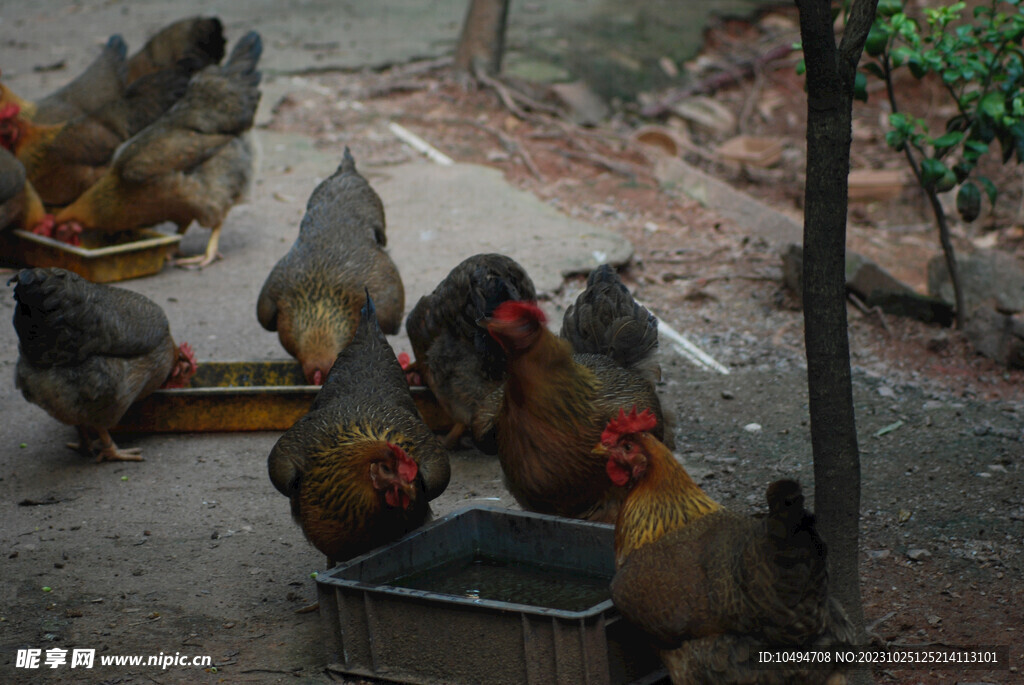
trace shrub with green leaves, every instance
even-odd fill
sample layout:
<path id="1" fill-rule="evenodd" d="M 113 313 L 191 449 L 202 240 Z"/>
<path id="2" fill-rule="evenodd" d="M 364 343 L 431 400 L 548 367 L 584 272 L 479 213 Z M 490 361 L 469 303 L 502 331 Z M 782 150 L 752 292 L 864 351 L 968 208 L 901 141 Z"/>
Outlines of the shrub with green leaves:
<path id="1" fill-rule="evenodd" d="M 923 22 L 905 14 L 903 0 L 879 0 L 876 18 L 866 41 L 863 71 L 884 81 L 892 107 L 886 141 L 894 150 L 905 152 L 923 189 L 941 194 L 958 187 L 957 208 L 964 221 L 973 221 L 981 213 L 982 189 L 994 205 L 998 190 L 990 178 L 974 173 L 979 162 L 998 142 L 1003 164 L 1015 157 L 1018 163 L 1024 160 L 1024 50 L 1020 47 L 1024 36 L 1024 10 L 1021 0 L 993 0 L 965 14 L 966 4 L 960 1 L 945 7 L 923 8 Z M 958 110 L 945 124 L 945 131 L 934 135 L 926 121 L 900 109 L 893 83 L 894 72 L 904 67 L 918 80 L 936 74 Z M 861 81 L 858 96 L 866 100 L 865 82 Z"/>

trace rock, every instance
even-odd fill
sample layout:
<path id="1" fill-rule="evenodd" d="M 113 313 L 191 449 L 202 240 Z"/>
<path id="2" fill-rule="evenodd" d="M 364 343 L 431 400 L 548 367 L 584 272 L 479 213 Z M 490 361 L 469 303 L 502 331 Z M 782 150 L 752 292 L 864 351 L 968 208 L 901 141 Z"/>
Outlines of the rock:
<path id="1" fill-rule="evenodd" d="M 867 551 L 867 555 L 870 559 L 875 560 L 879 560 L 887 558 L 890 556 L 891 552 L 889 549 L 882 549 L 880 550 L 871 550 Z"/>
<path id="2" fill-rule="evenodd" d="M 989 306 L 982 305 L 973 310 L 965 325 L 964 333 L 974 348 L 983 355 L 1009 368 L 1024 368 L 1024 317 L 1002 314 Z"/>
<path id="3" fill-rule="evenodd" d="M 865 301 L 877 291 L 898 294 L 906 294 L 913 293 L 913 290 L 901 282 L 880 266 L 869 259 L 854 252 L 848 252 L 846 256 L 846 284 L 848 289 L 852 291 Z"/>
<path id="4" fill-rule="evenodd" d="M 783 282 L 786 287 L 802 298 L 802 261 L 803 249 L 801 244 L 789 244 L 783 253 L 782 258 Z"/>
<path id="5" fill-rule="evenodd" d="M 974 253 L 957 255 L 957 266 L 963 290 L 965 311 L 971 312 L 984 303 L 1002 313 L 1015 313 L 1024 311 L 1024 268 L 1017 259 L 1006 253 L 990 250 L 982 250 Z M 943 255 L 937 255 L 928 262 L 928 293 L 949 303 L 953 303 L 955 298 Z"/>
<path id="6" fill-rule="evenodd" d="M 870 307 L 879 307 L 885 312 L 892 315 L 915 319 L 927 323 L 932 323 L 947 327 L 952 325 L 954 318 L 954 307 L 939 298 L 926 296 L 913 292 L 895 292 L 883 290 L 876 290 L 865 300 L 865 304 Z"/>
<path id="7" fill-rule="evenodd" d="M 561 102 L 569 108 L 571 117 L 574 123 L 585 126 L 593 126 L 606 119 L 610 114 L 610 109 L 603 99 L 598 95 L 583 81 L 575 81 L 577 82 L 552 84 L 551 88 Z"/>
<path id="8" fill-rule="evenodd" d="M 936 352 L 940 352 L 946 349 L 950 345 L 949 337 L 945 331 L 940 331 L 930 338 L 927 343 L 926 346 L 929 351 Z M 951 319 L 953 310 L 951 306 L 947 305 Z"/>
<path id="9" fill-rule="evenodd" d="M 848 252 L 846 260 L 846 287 L 871 307 L 880 307 L 883 312 L 949 327 L 953 321 L 953 308 L 941 299 L 918 294 L 890 274 L 880 266 L 858 253 Z M 789 244 L 782 256 L 783 284 L 798 295 L 802 295 L 802 246 L 798 244 Z"/>
<path id="10" fill-rule="evenodd" d="M 681 118 L 692 124 L 718 135 L 724 135 L 733 130 L 736 123 L 736 115 L 732 110 L 710 97 L 702 96 L 692 96 L 671 106 L 672 112 Z"/>
<path id="11" fill-rule="evenodd" d="M 906 552 L 906 556 L 913 561 L 922 561 L 928 558 L 932 555 L 928 550 L 919 548 L 913 548 L 915 549 L 910 549 Z"/>
<path id="12" fill-rule="evenodd" d="M 883 397 L 890 398 L 894 398 L 896 395 L 895 391 L 891 387 L 885 386 L 880 386 L 877 390 L 878 394 Z"/>
<path id="13" fill-rule="evenodd" d="M 749 423 L 743 427 L 746 432 L 753 433 L 758 433 L 762 431 L 762 426 L 757 423 Z"/>

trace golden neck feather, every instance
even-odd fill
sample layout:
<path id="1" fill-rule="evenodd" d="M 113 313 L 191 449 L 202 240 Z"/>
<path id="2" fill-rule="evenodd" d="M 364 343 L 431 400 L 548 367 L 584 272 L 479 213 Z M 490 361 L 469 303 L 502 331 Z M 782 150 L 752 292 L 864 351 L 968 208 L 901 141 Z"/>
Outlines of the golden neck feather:
<path id="1" fill-rule="evenodd" d="M 620 511 L 616 527 L 615 541 L 617 566 L 633 551 L 657 540 L 666 534 L 682 527 L 701 517 L 723 508 L 707 495 L 693 480 L 682 465 L 678 463 L 670 451 L 659 440 L 644 432 L 638 438 L 648 459 L 646 470 L 628 495 Z"/>

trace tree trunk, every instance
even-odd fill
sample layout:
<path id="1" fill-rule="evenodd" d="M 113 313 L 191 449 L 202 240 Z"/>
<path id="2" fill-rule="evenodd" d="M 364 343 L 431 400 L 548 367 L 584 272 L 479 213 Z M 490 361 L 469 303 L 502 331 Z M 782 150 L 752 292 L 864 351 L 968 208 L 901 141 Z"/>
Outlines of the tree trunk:
<path id="1" fill-rule="evenodd" d="M 803 298 L 811 428 L 815 483 L 815 509 L 822 537 L 829 546 L 828 564 L 831 586 L 856 627 L 860 643 L 864 643 L 863 611 L 859 583 L 860 464 L 853 402 L 846 311 L 845 254 L 852 106 L 856 66 L 875 13 L 877 0 L 855 0 L 840 46 L 836 47 L 830 1 L 826 0 L 796 0 L 806 65 L 808 104 L 803 276 Z"/>
<path id="2" fill-rule="evenodd" d="M 480 72 L 494 77 L 500 72 L 503 53 L 509 0 L 470 0 L 458 44 L 454 61 L 455 67 L 466 75 L 473 76 Z"/>

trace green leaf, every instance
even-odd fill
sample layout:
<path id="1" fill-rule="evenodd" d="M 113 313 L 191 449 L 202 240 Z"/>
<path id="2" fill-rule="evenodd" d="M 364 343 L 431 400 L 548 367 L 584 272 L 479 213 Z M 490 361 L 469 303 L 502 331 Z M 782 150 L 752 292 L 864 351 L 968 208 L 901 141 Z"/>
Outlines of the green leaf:
<path id="1" fill-rule="evenodd" d="M 986 94 L 981 100 L 978 105 L 979 109 L 994 120 L 1002 116 L 1005 111 L 1005 98 L 1001 92 L 994 91 Z"/>
<path id="2" fill-rule="evenodd" d="M 890 57 L 894 68 L 898 67 L 912 59 L 917 58 L 918 54 L 917 52 L 908 46 L 904 45 L 898 46 L 890 52 Z"/>
<path id="3" fill-rule="evenodd" d="M 931 158 L 924 158 L 921 162 L 922 181 L 927 186 L 933 186 L 944 177 L 948 169 L 942 161 Z"/>
<path id="4" fill-rule="evenodd" d="M 962 161 L 953 166 L 953 170 L 956 176 L 958 183 L 962 183 L 967 179 L 975 165 Z"/>
<path id="5" fill-rule="evenodd" d="M 903 0 L 879 0 L 876 11 L 879 16 L 889 17 L 899 12 L 902 12 L 903 6 Z"/>
<path id="6" fill-rule="evenodd" d="M 871 27 L 865 42 L 864 50 L 868 55 L 873 57 L 881 55 L 887 47 L 890 35 L 884 23 L 877 20 Z"/>
<path id="7" fill-rule="evenodd" d="M 898 152 L 901 152 L 905 149 L 906 137 L 903 131 L 896 129 L 891 129 L 885 133 L 885 140 L 888 146 Z"/>
<path id="8" fill-rule="evenodd" d="M 947 133 L 932 141 L 933 146 L 936 148 L 946 148 L 954 146 L 961 142 L 964 137 L 964 133 L 957 131 L 953 131 Z"/>
<path id="9" fill-rule="evenodd" d="M 867 72 L 880 79 L 884 80 L 885 76 L 884 72 L 880 65 L 875 62 L 868 62 L 862 66 L 863 70 Z"/>
<path id="10" fill-rule="evenodd" d="M 985 176 L 978 176 L 977 180 L 989 199 L 990 203 L 994 206 L 998 194 L 998 190 L 993 182 Z"/>
<path id="11" fill-rule="evenodd" d="M 866 75 L 862 72 L 859 71 L 855 73 L 855 79 L 853 93 L 854 99 L 866 102 L 868 99 L 868 95 L 866 86 L 867 84 L 867 80 Z"/>
<path id="12" fill-rule="evenodd" d="M 801 58 L 798 62 L 796 66 L 796 74 L 801 75 L 805 74 L 806 70 L 806 63 L 804 58 Z"/>
<path id="13" fill-rule="evenodd" d="M 921 79 L 928 73 L 928 71 L 924 63 L 918 58 L 914 57 L 909 59 L 907 63 L 912 75 L 916 78 Z"/>
<path id="14" fill-rule="evenodd" d="M 976 159 L 986 154 L 989 148 L 988 144 L 979 140 L 969 139 L 964 144 L 965 152 L 969 152 Z"/>
<path id="15" fill-rule="evenodd" d="M 972 181 L 966 181 L 960 188 L 957 195 L 956 202 L 957 209 L 961 217 L 964 221 L 969 223 L 975 220 L 979 216 L 981 209 L 981 193 L 977 186 Z"/>

